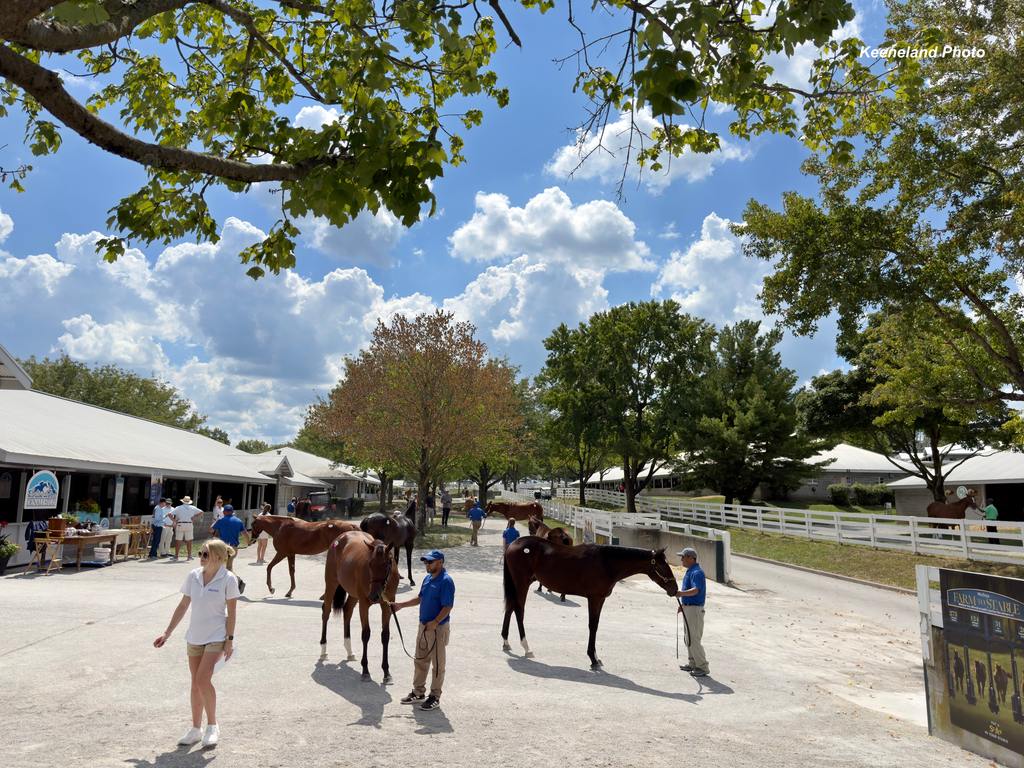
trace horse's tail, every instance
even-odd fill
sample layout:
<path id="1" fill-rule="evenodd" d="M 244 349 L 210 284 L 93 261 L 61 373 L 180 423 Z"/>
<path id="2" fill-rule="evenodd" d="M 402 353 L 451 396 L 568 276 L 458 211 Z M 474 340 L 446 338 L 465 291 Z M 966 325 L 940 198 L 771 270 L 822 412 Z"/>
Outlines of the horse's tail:
<path id="1" fill-rule="evenodd" d="M 506 552 L 506 556 L 503 560 L 503 584 L 506 609 L 516 610 L 518 598 L 516 587 L 508 561 L 508 552 Z"/>
<path id="2" fill-rule="evenodd" d="M 346 602 L 347 596 L 346 592 L 340 585 L 336 585 L 332 598 L 332 609 L 335 614 L 343 611 Z"/>

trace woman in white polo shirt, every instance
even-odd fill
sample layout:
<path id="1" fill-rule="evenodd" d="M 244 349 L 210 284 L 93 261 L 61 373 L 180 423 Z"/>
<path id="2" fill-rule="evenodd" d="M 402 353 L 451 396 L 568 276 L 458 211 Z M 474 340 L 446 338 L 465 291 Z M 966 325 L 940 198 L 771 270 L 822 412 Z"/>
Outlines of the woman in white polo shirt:
<path id="1" fill-rule="evenodd" d="M 191 675 L 191 700 L 192 726 L 177 743 L 189 747 L 201 741 L 204 747 L 215 746 L 219 740 L 219 728 L 216 715 L 216 692 L 212 682 L 213 668 L 222 655 L 227 660 L 232 655 L 237 601 L 240 595 L 237 577 L 226 568 L 227 559 L 234 554 L 232 548 L 219 539 L 211 539 L 203 543 L 199 553 L 202 565 L 190 572 L 180 590 L 183 596 L 175 610 L 165 632 L 154 641 L 154 646 L 160 648 L 164 645 L 191 605 L 190 623 L 186 635 L 188 661 Z M 207 720 L 206 733 L 201 732 L 202 716 L 205 709 Z"/>

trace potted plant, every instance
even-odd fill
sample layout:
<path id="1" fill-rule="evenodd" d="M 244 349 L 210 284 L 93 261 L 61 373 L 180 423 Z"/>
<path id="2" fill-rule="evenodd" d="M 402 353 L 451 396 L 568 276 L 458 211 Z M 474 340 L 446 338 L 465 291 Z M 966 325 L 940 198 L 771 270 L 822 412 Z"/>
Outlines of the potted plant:
<path id="1" fill-rule="evenodd" d="M 6 534 L 0 534 L 0 576 L 4 576 L 9 559 L 21 548 L 18 544 L 10 540 Z"/>

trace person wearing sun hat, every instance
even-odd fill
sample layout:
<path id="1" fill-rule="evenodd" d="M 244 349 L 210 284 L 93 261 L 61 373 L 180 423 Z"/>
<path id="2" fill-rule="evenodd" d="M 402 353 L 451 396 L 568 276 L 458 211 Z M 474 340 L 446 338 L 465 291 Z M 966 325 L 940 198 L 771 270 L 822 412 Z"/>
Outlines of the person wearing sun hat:
<path id="1" fill-rule="evenodd" d="M 410 705 L 421 701 L 420 709 L 431 710 L 439 707 L 446 667 L 446 649 L 450 635 L 450 613 L 454 605 L 455 585 L 445 568 L 445 557 L 443 552 L 435 549 L 424 554 L 420 559 L 425 565 L 427 575 L 421 582 L 419 594 L 416 598 L 392 604 L 392 611 L 396 612 L 404 607 L 419 606 L 419 626 L 417 635 L 413 684 L 411 692 L 400 701 Z M 429 696 L 426 696 L 426 676 L 432 664 L 433 668 Z"/>
<path id="2" fill-rule="evenodd" d="M 682 670 L 689 672 L 695 677 L 703 677 L 709 675 L 709 666 L 702 643 L 706 594 L 706 580 L 704 572 L 698 563 L 696 550 L 689 546 L 677 553 L 681 558 L 682 565 L 687 569 L 682 580 L 681 587 L 676 596 L 679 600 L 678 612 L 682 613 L 684 618 L 685 641 L 688 653 L 688 664 L 680 666 Z"/>
<path id="3" fill-rule="evenodd" d="M 202 510 L 193 505 L 191 497 L 186 495 L 181 498 L 181 504 L 173 509 L 170 515 L 174 522 L 175 536 L 175 550 L 174 559 L 178 561 L 182 541 L 186 541 L 188 560 L 192 560 L 192 544 L 194 537 L 194 530 L 193 519 L 202 514 Z"/>

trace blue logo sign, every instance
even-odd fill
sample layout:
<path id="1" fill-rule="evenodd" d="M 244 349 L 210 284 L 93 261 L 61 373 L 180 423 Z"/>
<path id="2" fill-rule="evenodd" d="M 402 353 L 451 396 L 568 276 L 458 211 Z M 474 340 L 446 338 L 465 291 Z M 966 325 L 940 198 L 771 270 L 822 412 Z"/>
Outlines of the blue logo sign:
<path id="1" fill-rule="evenodd" d="M 56 509 L 59 496 L 59 483 L 55 475 L 51 472 L 43 470 L 36 473 L 30 479 L 26 490 L 25 503 L 25 509 Z"/>
<path id="2" fill-rule="evenodd" d="M 1024 603 L 1007 596 L 985 590 L 968 588 L 947 589 L 946 596 L 947 605 L 951 608 L 956 607 L 991 615 L 1020 621 L 1024 621 Z"/>

